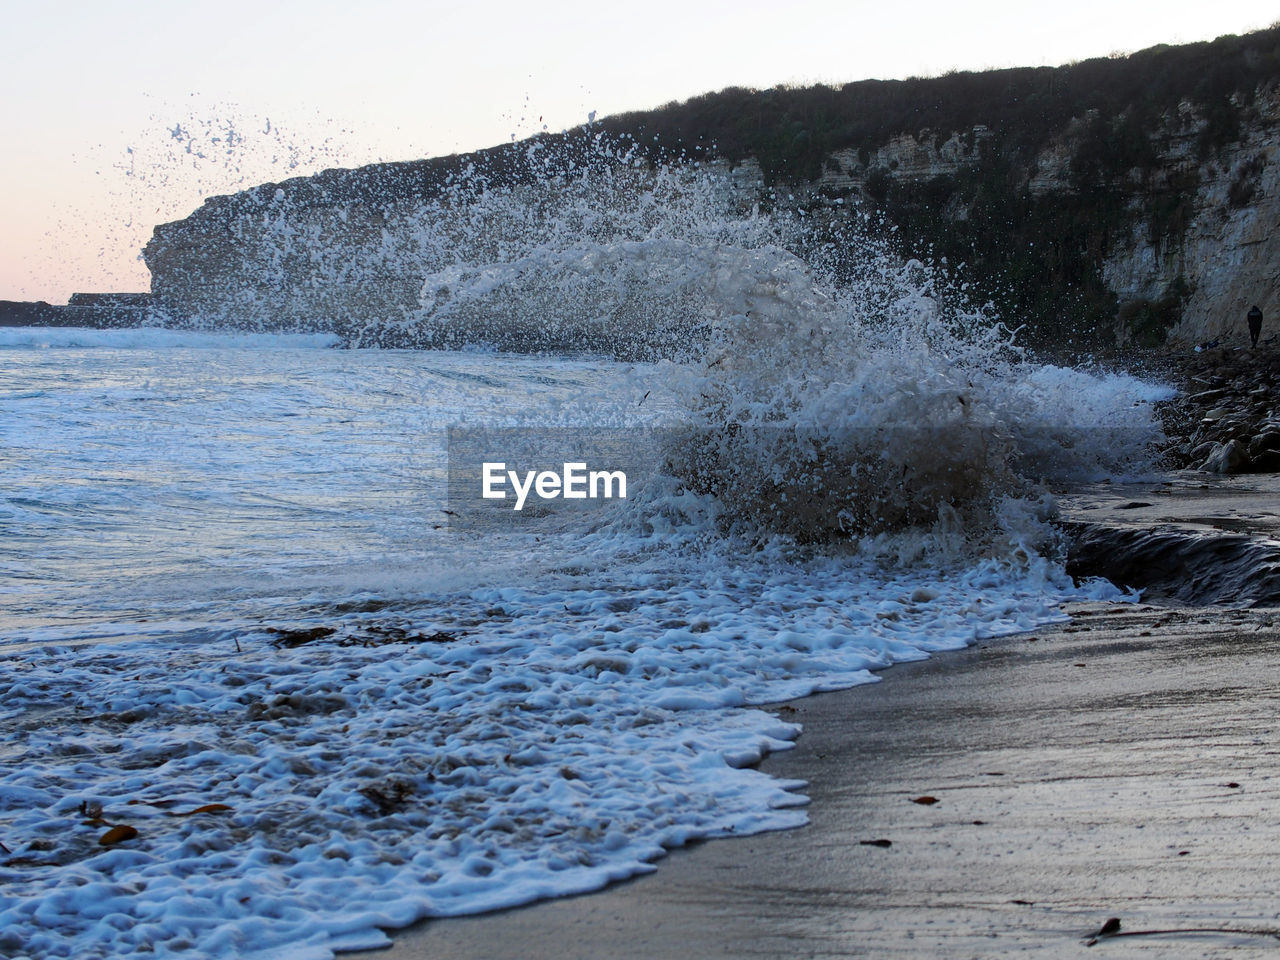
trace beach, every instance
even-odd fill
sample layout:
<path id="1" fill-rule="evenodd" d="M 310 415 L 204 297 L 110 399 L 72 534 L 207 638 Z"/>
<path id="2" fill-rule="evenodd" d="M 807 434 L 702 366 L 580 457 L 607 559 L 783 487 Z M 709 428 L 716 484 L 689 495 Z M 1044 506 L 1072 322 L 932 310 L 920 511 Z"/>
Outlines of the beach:
<path id="1" fill-rule="evenodd" d="M 931 12 L 792 4 L 772 15 L 706 6 L 462 8 L 187 5 L 18 15 L 10 68 L 12 168 L 0 296 L 0 960 L 326 960 L 373 954 L 393 960 L 629 960 L 1061 956 L 1246 957 L 1280 951 L 1280 230 L 1280 20 L 1253 0 L 1189 11 L 944 5 Z"/>
<path id="2" fill-rule="evenodd" d="M 753 441 L 699 446 L 700 482 L 727 482 L 714 497 L 665 474 L 600 519 L 545 513 L 477 537 L 454 528 L 445 488 L 450 424 L 489 422 L 504 408 L 518 424 L 630 422 L 639 417 L 693 418 L 704 394 L 684 395 L 670 365 L 633 367 L 599 359 L 329 349 L 326 337 L 153 330 L 7 330 L 2 388 L 16 424 L 6 520 L 22 535 L 0 541 L 0 564 L 15 574 L 0 602 L 0 700 L 6 722 L 0 785 L 0 954 L 117 960 L 166 948 L 200 955 L 312 960 L 388 942 L 384 933 L 430 917 L 471 915 L 590 891 L 654 871 L 664 852 L 700 840 L 801 826 L 807 818 L 800 782 L 752 767 L 792 743 L 801 726 L 759 706 L 870 683 L 878 669 L 1058 622 L 1060 603 L 1119 598 L 1111 584 L 1074 585 L 1059 564 L 1039 555 L 1041 491 L 1009 503 L 990 496 L 1012 477 L 982 429 L 932 430 L 946 444 L 895 444 L 894 462 L 928 481 L 884 487 L 871 470 L 834 501 L 799 496 L 816 482 L 804 446 L 817 435 L 841 457 L 857 457 L 863 432 L 835 429 L 824 411 L 850 390 L 845 415 L 893 425 L 928 411 L 959 418 L 968 389 L 1021 434 L 1031 463 L 1051 462 L 1062 448 L 1085 470 L 1118 459 L 1094 424 L 1120 421 L 1128 438 L 1155 437 L 1153 404 L 1168 390 L 1124 376 L 998 362 L 972 343 L 973 387 L 944 359 L 889 349 L 865 358 L 860 377 L 899 377 L 912 388 L 888 394 L 839 385 L 840 350 L 824 351 L 830 378 L 798 347 L 808 381 L 766 358 L 742 359 L 717 395 L 762 412 L 773 392 L 816 391 L 785 447 L 765 420 Z M 898 517 L 932 511 L 933 526 L 885 533 L 861 551 L 786 536 L 858 521 L 857 510 Z M 636 429 L 634 450 L 662 463 L 661 436 Z M 1042 424 L 1039 409 L 1075 402 L 1070 422 Z M 956 483 L 964 512 L 939 510 L 937 496 Z M 738 278 L 771 297 L 769 270 Z"/>
<path id="3" fill-rule="evenodd" d="M 596 893 L 488 915 L 428 922 L 395 934 L 391 958 L 914 957 L 1069 956 L 1089 953 L 1086 944 L 1111 917 L 1120 919 L 1119 936 L 1101 937 L 1092 948 L 1099 956 L 1270 957 L 1280 942 L 1280 876 L 1276 729 L 1280 687 L 1280 614 L 1269 608 L 1088 603 L 1069 606 L 1071 622 L 892 667 L 875 684 L 798 700 L 772 709 L 804 727 L 795 749 L 770 755 L 760 767 L 775 777 L 807 779 L 811 823 L 803 828 L 706 843 L 674 852 L 650 875 Z M 1126 508 L 1132 488 L 1088 490 L 1067 501 L 1067 516 L 1119 524 L 1139 510 L 1148 529 L 1184 530 L 1209 539 L 1225 528 L 1265 544 L 1276 520 L 1273 476 L 1216 479 L 1182 472 L 1173 476 L 1159 507 Z"/>

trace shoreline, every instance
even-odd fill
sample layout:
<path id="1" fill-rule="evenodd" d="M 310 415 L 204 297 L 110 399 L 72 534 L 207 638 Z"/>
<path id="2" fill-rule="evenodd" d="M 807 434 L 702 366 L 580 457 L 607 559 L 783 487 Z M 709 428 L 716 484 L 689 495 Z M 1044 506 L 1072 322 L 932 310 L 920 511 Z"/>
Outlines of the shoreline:
<path id="1" fill-rule="evenodd" d="M 1272 956 L 1280 942 L 1280 865 L 1270 853 L 1280 845 L 1280 823 L 1268 814 L 1280 801 L 1280 764 L 1275 747 L 1280 701 L 1280 612 L 1270 609 L 1084 603 L 1068 606 L 1072 621 L 1031 633 L 998 638 L 881 672 L 880 682 L 768 707 L 805 728 L 794 749 L 767 756 L 760 769 L 778 778 L 808 780 L 810 824 L 794 830 L 699 843 L 667 854 L 653 872 L 593 893 L 475 916 L 426 921 L 397 932 L 381 956 L 401 960 L 631 958 L 1068 955 L 1114 916 L 1126 935 L 1148 930 L 1184 932 L 1104 938 L 1094 947 L 1110 956 Z M 1129 508 L 1126 487 L 1084 490 L 1067 505 L 1067 516 L 1208 538 L 1245 531 L 1264 542 L 1278 530 L 1274 476 L 1215 479 L 1183 474 L 1161 488 L 1174 491 L 1149 507 Z"/>
<path id="2" fill-rule="evenodd" d="M 1280 824 L 1268 815 L 1280 799 L 1274 736 L 1280 691 L 1280 615 L 1258 611 L 1176 610 L 1145 605 L 1083 605 L 1072 609 L 1072 623 L 895 666 L 877 683 L 774 707 L 805 726 L 796 749 L 769 756 L 761 768 L 776 777 L 808 779 L 811 823 L 795 830 L 710 841 L 673 852 L 657 863 L 657 872 L 594 893 L 478 916 L 429 921 L 394 933 L 388 958 L 647 958 L 1067 955 L 1111 917 L 1121 918 L 1123 931 L 1215 928 L 1238 931 L 1120 938 L 1104 942 L 1107 956 L 1273 956 L 1280 938 L 1280 863 L 1271 855 L 1280 839 Z M 922 795 L 939 799 L 929 806 L 911 802 Z"/>
<path id="3" fill-rule="evenodd" d="M 1073 489 L 1057 497 L 1062 516 L 1060 522 L 1071 541 L 1065 569 L 1077 579 L 1100 576 L 1122 586 L 1142 589 L 1144 600 L 1198 607 L 1209 605 L 1280 607 L 1280 474 L 1245 474 L 1230 476 L 1181 470 L 1157 482 L 1134 484 L 1097 483 Z"/>

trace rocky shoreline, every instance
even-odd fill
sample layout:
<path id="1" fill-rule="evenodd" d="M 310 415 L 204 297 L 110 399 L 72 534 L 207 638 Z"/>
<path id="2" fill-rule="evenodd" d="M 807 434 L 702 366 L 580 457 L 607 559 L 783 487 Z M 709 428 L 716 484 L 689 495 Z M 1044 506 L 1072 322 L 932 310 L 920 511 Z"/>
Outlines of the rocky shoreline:
<path id="1" fill-rule="evenodd" d="M 1280 349 L 1274 341 L 1254 350 L 1239 347 L 1145 354 L 1129 358 L 1123 367 L 1135 375 L 1176 387 L 1179 393 L 1156 408 L 1167 438 L 1159 451 L 1159 464 L 1166 472 L 1162 481 L 1140 485 L 1104 483 L 1061 493 L 1059 524 L 1068 536 L 1067 571 L 1077 578 L 1100 576 L 1123 587 L 1140 589 L 1145 600 L 1174 605 L 1272 607 L 1280 604 L 1280 482 L 1275 476 L 1280 470 Z M 1202 504 L 1213 498 L 1216 510 L 1206 514 Z"/>
<path id="2" fill-rule="evenodd" d="M 1273 341 L 1253 350 L 1245 348 L 1213 348 L 1191 353 L 1157 355 L 1142 364 L 1149 372 L 1179 388 L 1180 395 L 1162 404 L 1159 411 L 1169 442 L 1163 452 L 1163 465 L 1172 469 L 1190 468 L 1216 474 L 1271 473 L 1280 471 L 1280 350 Z"/>

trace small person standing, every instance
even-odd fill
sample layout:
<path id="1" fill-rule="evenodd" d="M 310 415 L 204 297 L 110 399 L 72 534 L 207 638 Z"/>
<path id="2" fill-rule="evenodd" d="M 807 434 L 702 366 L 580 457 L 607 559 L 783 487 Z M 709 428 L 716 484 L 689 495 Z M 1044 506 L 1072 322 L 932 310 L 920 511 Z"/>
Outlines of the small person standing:
<path id="1" fill-rule="evenodd" d="M 1258 306 L 1254 305 L 1247 314 L 1248 327 L 1251 340 L 1251 347 L 1255 349 L 1259 341 L 1262 319 L 1262 312 Z"/>

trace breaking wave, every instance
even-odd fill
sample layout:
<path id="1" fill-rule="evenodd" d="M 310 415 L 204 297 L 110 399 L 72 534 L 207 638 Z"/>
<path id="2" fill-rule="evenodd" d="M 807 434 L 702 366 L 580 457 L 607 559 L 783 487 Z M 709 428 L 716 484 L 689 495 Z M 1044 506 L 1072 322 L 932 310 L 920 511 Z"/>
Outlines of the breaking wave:
<path id="1" fill-rule="evenodd" d="M 872 536 L 909 528 L 949 531 L 952 543 L 1017 525 L 1023 534 L 1047 513 L 1034 483 L 1141 471 L 1159 434 L 1146 386 L 1124 376 L 1098 376 L 1039 364 L 1018 347 L 1015 333 L 940 266 L 901 257 L 878 225 L 838 203 L 780 195 L 748 176 L 713 165 L 651 165 L 634 150 L 596 138 L 559 151 L 534 144 L 520 157 L 521 173 L 498 178 L 473 166 L 451 180 L 440 196 L 403 215 L 398 256 L 411 249 L 423 278 L 417 305 L 400 319 L 369 319 L 342 327 L 348 344 L 453 348 L 479 346 L 523 352 L 601 353 L 622 359 L 662 361 L 686 414 L 683 434 L 661 452 L 672 478 L 728 507 L 728 519 L 809 540 Z"/>

